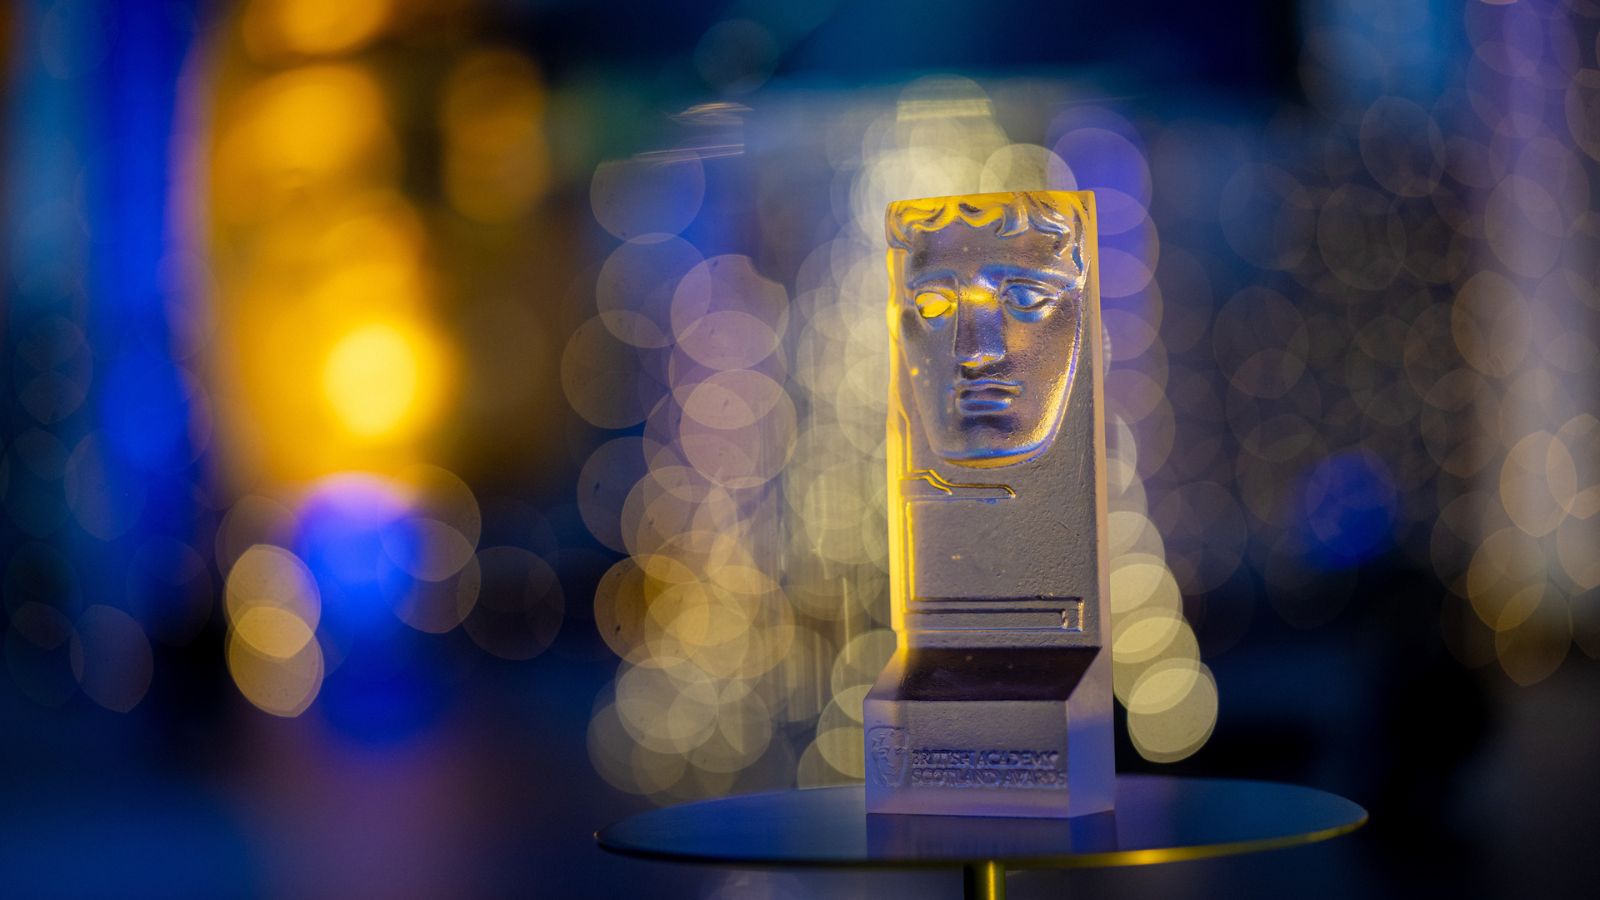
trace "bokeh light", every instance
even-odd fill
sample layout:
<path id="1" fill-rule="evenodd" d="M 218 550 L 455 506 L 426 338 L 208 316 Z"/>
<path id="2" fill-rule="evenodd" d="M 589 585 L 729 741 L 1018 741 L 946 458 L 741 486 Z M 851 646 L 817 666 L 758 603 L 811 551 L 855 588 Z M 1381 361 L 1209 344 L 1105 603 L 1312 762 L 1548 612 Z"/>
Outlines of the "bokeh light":
<path id="1" fill-rule="evenodd" d="M 428 353 L 417 338 L 386 323 L 358 327 L 337 340 L 329 354 L 323 372 L 324 391 L 340 423 L 352 433 L 365 437 L 379 437 L 392 434 L 423 414 L 427 400 L 419 394 L 430 380 Z"/>

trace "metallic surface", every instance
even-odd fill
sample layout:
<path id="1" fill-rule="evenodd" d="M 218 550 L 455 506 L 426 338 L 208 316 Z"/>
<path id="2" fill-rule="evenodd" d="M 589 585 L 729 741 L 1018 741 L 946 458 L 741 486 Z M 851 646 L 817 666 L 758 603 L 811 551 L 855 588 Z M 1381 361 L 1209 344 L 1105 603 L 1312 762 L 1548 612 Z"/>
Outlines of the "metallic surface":
<path id="1" fill-rule="evenodd" d="M 1121 775 L 1115 782 L 1116 810 L 1072 819 L 991 818 L 867 815 L 863 788 L 854 786 L 736 796 L 647 811 L 601 829 L 595 837 L 603 849 L 631 856 L 702 864 L 865 868 L 915 868 L 981 865 L 1045 868 L 1091 868 L 1161 863 L 1252 852 L 1315 842 L 1348 833 L 1366 822 L 1366 810 L 1348 800 L 1313 788 L 1257 781 Z"/>
<path id="2" fill-rule="evenodd" d="M 969 900 L 1004 900 L 1006 893 L 1005 869 L 1002 864 L 994 862 L 987 862 L 963 866 L 963 896 Z"/>
<path id="3" fill-rule="evenodd" d="M 891 361 L 888 437 L 891 598 L 900 647 L 863 704 L 868 807 L 869 811 L 947 815 L 1063 817 L 1105 811 L 1113 801 L 1112 702 L 1107 595 L 1105 449 L 1102 397 L 1103 346 L 1099 308 L 1094 199 L 1088 192 L 1038 192 L 969 195 L 896 202 L 887 211 Z"/>

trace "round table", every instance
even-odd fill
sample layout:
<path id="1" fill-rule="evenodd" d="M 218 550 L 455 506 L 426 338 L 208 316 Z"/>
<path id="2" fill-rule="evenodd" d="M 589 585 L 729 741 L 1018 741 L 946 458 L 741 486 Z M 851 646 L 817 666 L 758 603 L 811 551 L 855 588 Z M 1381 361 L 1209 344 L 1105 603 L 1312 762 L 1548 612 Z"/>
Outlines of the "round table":
<path id="1" fill-rule="evenodd" d="M 861 786 L 784 791 L 715 799 L 648 811 L 626 818 L 595 833 L 599 846 L 611 852 L 650 859 L 744 867 L 904 868 L 911 867 L 961 867 L 967 898 L 1004 898 L 1006 868 L 1083 868 L 1149 864 L 1253 852 L 1320 841 L 1353 831 L 1367 821 L 1367 811 L 1347 799 L 1311 788 L 1260 781 L 1124 775 L 1117 778 L 1115 811 L 1067 819 L 1032 819 L 866 814 Z"/>

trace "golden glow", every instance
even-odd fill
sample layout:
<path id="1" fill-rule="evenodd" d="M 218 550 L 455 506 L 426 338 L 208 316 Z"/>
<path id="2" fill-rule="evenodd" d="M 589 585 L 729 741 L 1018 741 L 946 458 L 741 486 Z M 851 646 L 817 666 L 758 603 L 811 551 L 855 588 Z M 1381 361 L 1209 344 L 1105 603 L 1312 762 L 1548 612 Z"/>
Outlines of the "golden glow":
<path id="1" fill-rule="evenodd" d="M 369 41 L 378 34 L 392 14 L 393 0 L 252 0 L 246 10 L 242 24 L 247 47 L 258 57 L 287 53 L 310 55 L 324 55 L 350 51 Z"/>
<path id="2" fill-rule="evenodd" d="M 255 544 L 246 550 L 228 572 L 225 609 L 229 623 L 227 658 L 228 668 L 243 695 L 258 707 L 274 715 L 296 716 L 308 706 L 320 688 L 323 671 L 322 651 L 314 633 L 321 614 L 321 600 L 315 579 L 302 561 L 288 550 L 267 544 Z"/>
<path id="3" fill-rule="evenodd" d="M 286 660 L 295 656 L 311 641 L 315 639 L 311 629 L 306 622 L 286 609 L 266 606 L 256 606 L 248 609 L 235 623 L 235 636 L 249 644 L 251 648 L 273 659 Z"/>
<path id="4" fill-rule="evenodd" d="M 460 625 L 490 653 L 523 659 L 544 649 L 560 624 L 561 596 L 548 565 L 527 551 L 478 552 L 483 519 L 470 489 L 448 469 L 420 463 L 455 392 L 457 359 L 440 323 L 431 249 L 435 212 L 418 208 L 399 178 L 407 163 L 391 105 L 396 86 L 391 71 L 353 55 L 407 20 L 394 0 L 249 0 L 235 21 L 241 40 L 221 42 L 213 107 L 203 117 L 213 124 L 196 195 L 205 198 L 206 257 L 217 313 L 212 397 L 226 482 L 245 493 L 216 532 L 217 563 L 226 576 L 227 666 L 242 695 L 266 712 L 293 717 L 307 708 L 320 690 L 324 669 L 319 588 L 306 565 L 289 550 L 297 525 L 294 499 L 334 475 L 372 481 L 393 500 L 408 527 L 384 534 L 382 553 L 412 580 L 409 591 L 390 598 L 396 617 L 421 632 L 444 633 Z M 488 210 L 523 208 L 543 190 L 542 90 L 529 69 L 469 56 L 447 88 L 440 122 L 447 146 L 441 174 L 451 198 Z M 512 72 L 486 95 L 472 74 Z M 480 603 L 483 582 L 494 596 Z"/>
<path id="5" fill-rule="evenodd" d="M 355 66 L 330 64 L 294 69 L 265 79 L 226 104 L 217 126 L 219 136 L 212 169 L 213 201 L 225 221 L 240 223 L 283 212 L 296 195 L 310 186 L 337 194 L 362 181 L 388 174 L 395 150 L 392 135 L 384 119 L 384 98 L 374 78 Z"/>
<path id="6" fill-rule="evenodd" d="M 295 70 L 266 81 L 244 102 L 243 129 L 255 142 L 255 159 L 274 165 L 279 171 L 330 174 L 351 163 L 378 138 L 383 129 L 382 119 L 383 101 L 376 82 L 360 69 L 342 65 L 313 67 Z"/>
<path id="7" fill-rule="evenodd" d="M 327 356 L 322 379 L 324 392 L 340 424 L 351 433 L 363 438 L 382 438 L 405 432 L 423 418 L 430 379 L 435 377 L 428 350 L 416 334 L 410 334 L 388 323 L 359 326 L 339 339 Z"/>
<path id="8" fill-rule="evenodd" d="M 947 296 L 933 292 L 923 292 L 916 295 L 915 302 L 921 316 L 926 319 L 940 318 L 950 314 L 955 310 L 955 303 Z"/>
<path id="9" fill-rule="evenodd" d="M 1190 755 L 1209 738 L 1216 724 L 1218 697 L 1214 681 L 1206 667 L 1197 659 L 1168 659 L 1152 666 L 1134 683 L 1125 702 L 1128 710 L 1129 736 L 1142 756 L 1156 762 L 1176 761 Z"/>
<path id="10" fill-rule="evenodd" d="M 226 657 L 229 671 L 242 694 L 254 705 L 270 714 L 286 717 L 298 716 L 308 708 L 320 690 L 324 674 L 324 658 L 319 641 L 310 640 L 288 659 L 279 659 L 259 651 L 235 631 L 227 638 Z"/>
<path id="11" fill-rule="evenodd" d="M 225 595 L 225 610 L 230 621 L 237 625 L 250 610 L 260 607 L 284 610 L 304 622 L 313 631 L 320 620 L 321 598 L 315 579 L 302 561 L 287 549 L 266 544 L 256 544 L 244 552 L 228 573 Z"/>
<path id="12" fill-rule="evenodd" d="M 469 56 L 453 72 L 445 88 L 441 119 L 445 138 L 445 190 L 450 203 L 464 216 L 486 222 L 507 222 L 526 214 L 548 187 L 551 176 L 549 154 L 543 133 L 544 89 L 531 63 L 520 55 L 502 51 L 484 51 Z"/>
<path id="13" fill-rule="evenodd" d="M 263 477 L 271 487 L 294 487 L 336 472 L 369 469 L 391 473 L 417 460 L 454 388 L 454 359 L 431 314 L 436 289 L 427 273 L 428 233 L 417 210 L 398 190 L 399 155 L 383 86 L 369 67 L 344 60 L 295 66 L 235 85 L 224 78 L 217 102 L 214 152 L 210 174 L 215 278 L 219 315 L 217 358 L 224 402 L 217 404 L 227 473 L 248 485 Z M 390 15 L 385 3 L 331 4 L 269 3 L 251 7 L 243 27 L 275 35 L 317 31 L 317 14 L 355 40 Z M 342 52 L 343 42 L 331 41 L 325 52 Z"/>

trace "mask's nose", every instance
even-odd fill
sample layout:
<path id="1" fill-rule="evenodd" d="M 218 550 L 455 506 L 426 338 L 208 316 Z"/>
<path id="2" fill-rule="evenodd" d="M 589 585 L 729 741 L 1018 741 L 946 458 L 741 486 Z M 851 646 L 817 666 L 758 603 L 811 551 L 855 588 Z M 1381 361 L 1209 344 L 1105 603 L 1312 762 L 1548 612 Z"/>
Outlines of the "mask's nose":
<path id="1" fill-rule="evenodd" d="M 1006 351 L 1004 339 L 1004 313 L 996 296 L 990 291 L 969 291 L 963 293 L 958 303 L 954 340 L 954 352 L 961 365 L 968 368 L 979 368 L 993 364 L 1003 359 Z"/>

